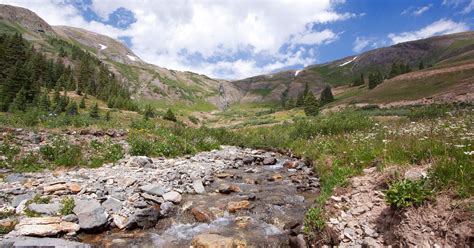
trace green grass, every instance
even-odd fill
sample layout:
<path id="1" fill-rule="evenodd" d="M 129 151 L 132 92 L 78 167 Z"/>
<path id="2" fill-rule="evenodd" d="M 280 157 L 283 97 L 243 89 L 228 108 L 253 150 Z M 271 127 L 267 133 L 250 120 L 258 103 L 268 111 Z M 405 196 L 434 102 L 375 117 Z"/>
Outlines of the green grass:
<path id="1" fill-rule="evenodd" d="M 259 89 L 251 90 L 252 93 L 257 94 L 262 96 L 266 96 L 270 95 L 273 90 L 274 89 L 268 88 L 263 88 Z"/>

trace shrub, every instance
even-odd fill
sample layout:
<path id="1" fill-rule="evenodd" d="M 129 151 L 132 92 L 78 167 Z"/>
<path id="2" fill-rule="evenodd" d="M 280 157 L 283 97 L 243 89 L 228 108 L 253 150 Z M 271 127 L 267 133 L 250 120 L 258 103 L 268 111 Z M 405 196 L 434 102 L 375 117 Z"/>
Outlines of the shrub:
<path id="1" fill-rule="evenodd" d="M 304 221 L 304 229 L 306 233 L 323 230 L 323 229 L 325 225 L 325 220 L 324 213 L 323 209 L 322 209 L 318 207 L 311 207 L 306 214 Z"/>
<path id="2" fill-rule="evenodd" d="M 94 119 L 98 119 L 100 118 L 99 114 L 99 110 L 98 105 L 96 102 L 91 108 L 89 112 L 89 116 Z"/>
<path id="3" fill-rule="evenodd" d="M 14 170 L 18 172 L 35 172 L 40 170 L 45 169 L 45 166 L 39 163 L 39 157 L 37 154 L 31 153 L 26 155 L 26 156 L 14 161 L 13 164 Z"/>
<path id="4" fill-rule="evenodd" d="M 115 162 L 124 157 L 124 151 L 121 145 L 117 144 L 113 144 L 110 140 L 103 142 L 101 142 L 94 140 L 91 143 L 91 147 L 93 151 L 93 156 L 90 160 L 89 167 L 98 167 L 104 164 L 104 163 Z"/>
<path id="5" fill-rule="evenodd" d="M 190 115 L 188 118 L 192 123 L 197 125 L 198 123 L 199 125 L 199 119 L 197 117 Z"/>
<path id="6" fill-rule="evenodd" d="M 385 193 L 385 198 L 387 203 L 391 206 L 397 208 L 404 208 L 412 206 L 420 206 L 425 200 L 429 199 L 432 193 L 430 188 L 426 179 L 416 180 L 418 181 L 404 180 L 398 181 L 390 185 L 388 190 Z"/>
<path id="7" fill-rule="evenodd" d="M 177 119 L 175 115 L 172 111 L 171 109 L 168 109 L 164 116 L 163 115 L 163 119 L 175 122 L 177 121 Z"/>
<path id="8" fill-rule="evenodd" d="M 75 202 L 73 198 L 71 197 L 66 197 L 61 200 L 62 206 L 62 207 L 60 210 L 60 214 L 63 215 L 68 215 L 73 213 L 73 210 L 75 206 Z"/>
<path id="9" fill-rule="evenodd" d="M 40 152 L 45 160 L 47 160 L 53 163 L 58 166 L 73 166 L 81 164 L 82 160 L 82 155 L 81 146 L 72 144 L 62 139 L 55 139 L 51 145 L 45 145 L 40 148 Z"/>

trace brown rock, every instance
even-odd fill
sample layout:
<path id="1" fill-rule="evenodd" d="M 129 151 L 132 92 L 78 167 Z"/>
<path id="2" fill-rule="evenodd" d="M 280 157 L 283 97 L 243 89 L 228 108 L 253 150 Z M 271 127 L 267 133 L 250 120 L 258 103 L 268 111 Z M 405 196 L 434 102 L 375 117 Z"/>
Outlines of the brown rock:
<path id="1" fill-rule="evenodd" d="M 62 190 L 66 190 L 67 189 L 67 185 L 65 183 L 63 184 L 56 184 L 48 186 L 46 186 L 44 187 L 44 191 L 48 193 L 51 193 Z"/>
<path id="2" fill-rule="evenodd" d="M 227 205 L 227 210 L 232 213 L 236 212 L 236 211 L 244 209 L 248 209 L 250 206 L 250 202 L 246 200 L 242 200 L 244 201 L 234 202 L 229 202 Z"/>
<path id="3" fill-rule="evenodd" d="M 240 188 L 236 185 L 221 184 L 218 189 L 219 192 L 225 194 L 229 194 L 233 192 L 240 192 Z"/>
<path id="4" fill-rule="evenodd" d="M 285 161 L 283 165 L 285 168 L 292 169 L 297 167 L 297 162 L 295 161 Z"/>
<path id="5" fill-rule="evenodd" d="M 234 175 L 227 173 L 219 173 L 215 175 L 217 176 L 216 177 L 223 179 L 222 178 L 232 177 Z"/>
<path id="6" fill-rule="evenodd" d="M 274 174 L 272 177 L 273 179 L 279 181 L 283 179 L 283 176 L 280 174 Z"/>
<path id="7" fill-rule="evenodd" d="M 75 183 L 71 183 L 69 186 L 69 190 L 73 193 L 75 193 L 75 194 L 80 192 L 82 188 L 79 184 Z"/>
<path id="8" fill-rule="evenodd" d="M 234 247 L 234 242 L 233 238 L 221 236 L 222 235 L 212 234 L 199 234 L 192 239 L 191 245 L 196 248 L 230 248 Z M 245 244 L 240 241 L 237 241 L 235 245 L 237 247 L 242 248 L 247 246 L 242 246 L 242 244 Z"/>
<path id="9" fill-rule="evenodd" d="M 200 207 L 195 207 L 191 209 L 191 212 L 195 218 L 198 222 L 204 222 L 208 223 L 215 219 L 215 215 L 211 212 L 207 210 Z"/>

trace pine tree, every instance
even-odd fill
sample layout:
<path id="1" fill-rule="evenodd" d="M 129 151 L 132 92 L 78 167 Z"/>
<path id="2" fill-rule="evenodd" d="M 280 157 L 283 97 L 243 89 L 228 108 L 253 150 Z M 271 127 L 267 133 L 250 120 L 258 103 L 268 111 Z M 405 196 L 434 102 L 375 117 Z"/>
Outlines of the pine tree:
<path id="1" fill-rule="evenodd" d="M 317 100 L 311 92 L 307 94 L 307 96 L 304 103 L 304 111 L 307 116 L 314 116 L 318 115 L 319 111 L 319 104 Z"/>
<path id="2" fill-rule="evenodd" d="M 423 70 L 425 67 L 423 63 L 423 61 L 420 61 L 418 68 L 419 70 Z"/>
<path id="3" fill-rule="evenodd" d="M 84 95 L 81 99 L 79 106 L 79 108 L 84 109 L 86 108 L 85 100 L 85 96 Z"/>
<path id="4" fill-rule="evenodd" d="M 96 102 L 91 108 L 89 112 L 89 115 L 91 118 L 98 119 L 100 118 L 99 114 L 99 110 L 98 105 Z"/>
<path id="5" fill-rule="evenodd" d="M 177 121 L 177 119 L 175 115 L 172 111 L 171 109 L 168 109 L 164 116 L 163 115 L 163 119 L 175 122 Z"/>
<path id="6" fill-rule="evenodd" d="M 323 90 L 320 95 L 320 100 L 321 106 L 331 102 L 334 101 L 334 97 L 332 93 L 331 88 L 330 86 L 326 86 Z"/>
<path id="7" fill-rule="evenodd" d="M 377 86 L 377 82 L 374 74 L 370 74 L 369 77 L 368 88 L 371 89 L 375 88 Z"/>
<path id="8" fill-rule="evenodd" d="M 66 110 L 66 114 L 70 116 L 74 116 L 78 114 L 78 107 L 75 101 L 70 101 L 70 102 L 67 107 Z"/>
<path id="9" fill-rule="evenodd" d="M 38 107 L 40 111 L 49 112 L 50 110 L 51 105 L 48 94 L 46 93 L 45 93 L 41 95 L 39 100 Z"/>
<path id="10" fill-rule="evenodd" d="M 12 104 L 10 105 L 9 110 L 11 112 L 24 111 L 26 110 L 27 102 L 27 92 L 23 86 L 20 91 L 17 94 Z"/>
<path id="11" fill-rule="evenodd" d="M 287 104 L 287 109 L 291 109 L 295 108 L 296 104 L 295 105 L 295 100 L 292 98 L 290 98 L 287 103 L 286 106 Z"/>

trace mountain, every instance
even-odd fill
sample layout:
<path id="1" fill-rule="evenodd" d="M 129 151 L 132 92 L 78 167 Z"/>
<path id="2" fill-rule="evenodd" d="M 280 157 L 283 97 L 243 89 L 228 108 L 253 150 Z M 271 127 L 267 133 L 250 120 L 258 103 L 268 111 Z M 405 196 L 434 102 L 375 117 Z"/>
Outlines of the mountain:
<path id="1" fill-rule="evenodd" d="M 242 102 L 249 102 L 258 101 L 263 102 L 280 101 L 284 91 L 290 98 L 294 98 L 304 89 L 304 85 L 308 84 L 310 90 L 317 95 L 327 85 L 337 88 L 345 88 L 344 92 L 348 91 L 355 78 L 359 78 L 362 72 L 367 83 L 369 73 L 381 72 L 385 76 L 389 75 L 393 63 L 409 65 L 412 71 L 418 71 L 420 61 L 426 68 L 421 71 L 432 71 L 440 68 L 451 67 L 455 68 L 459 65 L 474 65 L 474 32 L 459 33 L 434 37 L 421 40 L 411 41 L 369 51 L 355 56 L 351 56 L 327 63 L 309 66 L 300 71 L 292 70 L 257 76 L 233 82 L 243 93 Z M 383 87 L 388 91 L 397 88 L 397 78 L 389 80 L 391 87 Z M 471 70 L 467 69 L 469 73 L 464 73 L 465 77 L 457 79 L 453 84 L 460 82 L 471 76 Z M 365 94 L 366 90 L 361 90 L 357 87 L 352 87 L 360 90 L 351 94 Z M 430 73 L 412 72 L 425 76 L 429 79 Z M 443 76 L 447 73 L 453 74 L 456 70 L 443 73 Z M 417 94 L 421 97 L 429 97 L 430 95 Z M 439 90 L 449 90 L 448 86 Z M 407 81 L 402 76 L 401 81 Z M 414 87 L 413 90 L 421 90 Z M 371 101 L 367 98 L 363 100 Z"/>
<path id="2" fill-rule="evenodd" d="M 52 42 L 53 38 L 75 45 L 96 56 L 103 62 L 121 79 L 126 82 L 134 97 L 147 100 L 155 100 L 167 102 L 182 102 L 189 105 L 197 104 L 208 105 L 212 108 L 223 108 L 237 101 L 240 93 L 230 82 L 224 80 L 212 79 L 204 75 L 194 73 L 171 70 L 147 63 L 142 60 L 121 42 L 103 35 L 79 28 L 64 26 L 51 26 L 32 11 L 23 8 L 0 4 L 0 33 L 13 33 L 18 32 L 22 34 L 24 38 L 31 42 L 45 53 L 53 57 L 58 57 L 58 50 Z"/>
<path id="3" fill-rule="evenodd" d="M 453 94 L 464 93 L 453 90 L 468 82 L 472 82 L 473 70 L 470 66 L 474 64 L 474 32 L 466 32 L 407 42 L 373 50 L 327 63 L 309 66 L 301 70 L 291 70 L 261 75 L 235 81 L 213 79 L 201 74 L 173 70 L 146 63 L 121 42 L 106 36 L 83 29 L 65 26 L 51 26 L 33 12 L 23 8 L 0 4 L 0 33 L 20 33 L 37 48 L 50 57 L 58 58 L 60 48 L 55 40 L 79 47 L 98 58 L 121 80 L 125 82 L 133 98 L 157 103 L 161 106 L 195 106 L 191 110 L 202 110 L 223 109 L 233 104 L 258 103 L 279 103 L 285 100 L 294 99 L 303 91 L 306 85 L 316 96 L 328 85 L 332 86 L 336 99 L 336 104 L 371 103 L 420 99 L 446 93 Z M 367 87 L 368 75 L 377 72 L 388 77 L 394 63 L 410 67 L 413 72 L 388 79 L 371 91 Z M 350 87 L 356 78 L 360 78 L 360 74 L 364 75 L 365 84 L 355 87 Z M 423 70 L 417 70 L 420 62 L 426 66 Z M 466 87 L 467 92 L 469 95 L 472 87 Z M 452 68 L 447 71 L 442 68 Z M 71 63 L 65 59 L 66 64 Z"/>

